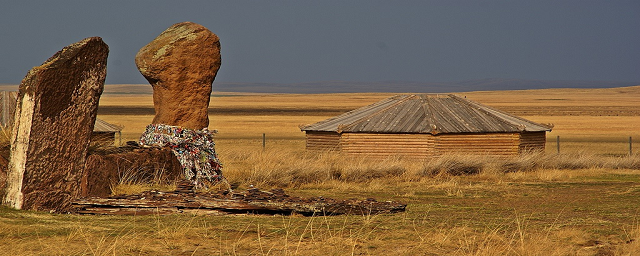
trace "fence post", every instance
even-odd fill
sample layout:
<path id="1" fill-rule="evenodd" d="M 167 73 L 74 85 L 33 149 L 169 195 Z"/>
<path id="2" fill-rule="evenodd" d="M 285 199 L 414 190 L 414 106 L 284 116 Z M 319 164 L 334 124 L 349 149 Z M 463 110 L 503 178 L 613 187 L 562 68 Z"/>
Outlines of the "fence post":
<path id="1" fill-rule="evenodd" d="M 632 148 L 632 136 L 630 136 L 629 139 L 629 156 L 632 156 L 633 153 Z"/>
<path id="2" fill-rule="evenodd" d="M 560 154 L 560 136 L 557 136 L 556 142 L 557 146 L 557 154 Z"/>
<path id="3" fill-rule="evenodd" d="M 266 147 L 266 135 L 264 132 L 262 135 L 262 145 L 264 151 Z"/>

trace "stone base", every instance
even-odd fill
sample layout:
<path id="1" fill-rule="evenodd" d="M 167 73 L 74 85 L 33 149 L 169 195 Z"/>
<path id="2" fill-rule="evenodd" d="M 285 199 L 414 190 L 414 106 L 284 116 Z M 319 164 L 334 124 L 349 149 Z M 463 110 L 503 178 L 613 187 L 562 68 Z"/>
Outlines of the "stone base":
<path id="1" fill-rule="evenodd" d="M 169 148 L 146 148 L 124 147 L 108 151 L 96 152 L 88 156 L 82 178 L 81 183 L 81 197 L 87 197 L 94 196 L 103 197 L 111 195 L 111 188 L 123 179 L 143 183 L 158 181 L 167 182 L 183 179 L 183 172 L 179 162 L 173 153 Z"/>
<path id="2" fill-rule="evenodd" d="M 89 155 L 86 161 L 86 166 L 81 181 L 81 197 L 106 197 L 111 195 L 112 186 L 116 185 L 122 178 L 130 178 L 140 182 L 146 182 L 161 181 L 169 183 L 175 181 L 183 179 L 184 174 L 182 170 L 179 162 L 171 150 L 167 148 L 146 148 L 125 147 L 104 151 L 95 152 Z M 66 195 L 44 195 L 36 193 L 40 196 L 45 196 L 53 198 L 57 198 L 51 207 L 67 210 L 73 198 L 70 198 Z M 0 150 L 0 192 L 4 192 L 6 181 L 6 170 L 8 163 L 2 154 L 9 149 Z"/>

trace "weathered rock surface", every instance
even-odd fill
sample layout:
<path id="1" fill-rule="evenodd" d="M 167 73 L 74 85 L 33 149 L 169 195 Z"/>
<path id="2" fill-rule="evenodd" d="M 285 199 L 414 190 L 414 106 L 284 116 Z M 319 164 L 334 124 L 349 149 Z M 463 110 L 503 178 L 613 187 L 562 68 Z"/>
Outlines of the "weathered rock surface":
<path id="1" fill-rule="evenodd" d="M 0 145 L 0 202 L 3 195 L 4 197 L 5 185 L 6 187 L 7 170 L 9 163 L 10 145 Z M 9 143 L 8 141 L 7 144 Z"/>
<path id="2" fill-rule="evenodd" d="M 0 194 L 5 191 L 6 181 L 7 173 L 6 175 L 8 164 L 9 164 L 8 160 L 8 156 L 3 156 L 5 155 L 0 154 Z M 4 151 L 2 150 L 0 149 L 0 151 Z"/>
<path id="3" fill-rule="evenodd" d="M 140 49 L 135 58 L 136 65 L 141 73 L 153 87 L 153 96 L 155 112 L 156 114 L 152 124 L 164 124 L 198 130 L 208 127 L 209 121 L 207 113 L 213 82 L 221 63 L 219 38 L 206 28 L 198 24 L 190 22 L 183 22 L 171 26 L 148 44 Z"/>
<path id="4" fill-rule="evenodd" d="M 95 121 L 99 99 L 103 90 L 109 49 L 100 37 L 91 37 L 65 47 L 39 66 L 30 70 L 20 85 L 14 126 L 12 132 L 11 152 L 7 174 L 6 189 L 2 204 L 19 209 L 66 211 L 72 200 L 80 195 L 80 183 L 91 135 Z"/>
<path id="5" fill-rule="evenodd" d="M 88 156 L 81 182 L 81 197 L 87 197 L 92 196 L 103 197 L 110 196 L 112 192 L 112 185 L 116 185 L 119 181 L 137 183 L 145 183 L 172 182 L 183 178 L 183 172 L 180 163 L 170 148 L 132 148 L 122 147 L 117 149 L 117 152 L 96 152 Z"/>

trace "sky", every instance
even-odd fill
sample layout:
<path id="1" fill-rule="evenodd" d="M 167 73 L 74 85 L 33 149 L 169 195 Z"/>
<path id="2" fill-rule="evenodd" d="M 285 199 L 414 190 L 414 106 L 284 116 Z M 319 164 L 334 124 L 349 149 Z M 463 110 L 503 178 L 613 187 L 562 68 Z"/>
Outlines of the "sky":
<path id="1" fill-rule="evenodd" d="M 222 63 L 216 82 L 299 83 L 321 81 L 353 81 L 364 82 L 387 81 L 442 82 L 494 78 L 517 79 L 606 81 L 640 82 L 640 1 L 543 0 L 469 1 L 452 0 L 430 1 L 379 1 L 373 0 L 325 1 L 202 1 L 126 0 L 93 1 L 89 0 L 28 1 L 1 1 L 0 6 L 0 84 L 19 84 L 30 68 L 39 65 L 62 48 L 87 37 L 99 36 L 110 46 L 106 84 L 147 84 L 135 66 L 134 59 L 137 51 L 174 23 L 189 21 L 199 23 L 218 35 L 221 42 Z"/>

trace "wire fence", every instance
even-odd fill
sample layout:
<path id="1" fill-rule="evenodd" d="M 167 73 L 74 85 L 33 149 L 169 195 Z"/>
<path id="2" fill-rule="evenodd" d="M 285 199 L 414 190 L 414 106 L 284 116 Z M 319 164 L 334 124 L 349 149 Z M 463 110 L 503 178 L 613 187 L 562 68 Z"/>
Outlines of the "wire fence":
<path id="1" fill-rule="evenodd" d="M 617 156 L 630 155 L 638 154 L 638 142 L 634 140 L 634 136 L 616 137 L 579 136 L 547 136 L 546 151 L 548 153 L 564 154 L 573 153 L 582 153 Z"/>
<path id="2" fill-rule="evenodd" d="M 638 141 L 639 136 L 596 136 L 574 135 L 555 135 L 557 136 L 547 135 L 545 152 L 553 154 L 587 154 L 613 156 L 631 156 L 640 154 L 640 141 Z M 271 141 L 279 141 L 283 138 L 270 138 L 267 133 L 262 133 L 260 139 L 260 147 L 265 150 Z M 304 138 L 295 138 L 294 141 L 304 140 Z M 303 141 L 301 145 L 305 143 Z"/>

